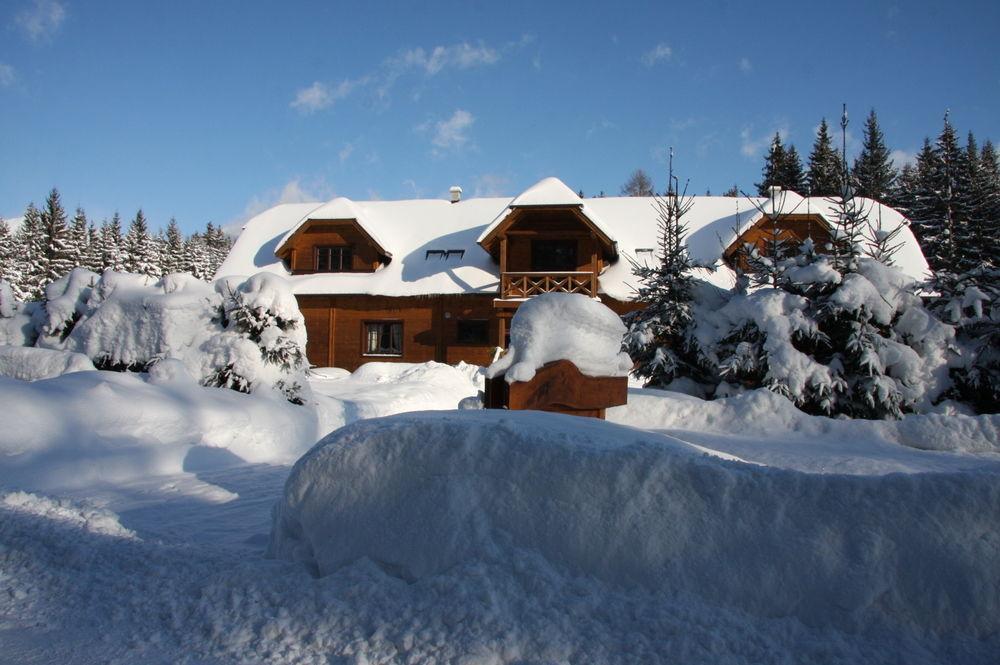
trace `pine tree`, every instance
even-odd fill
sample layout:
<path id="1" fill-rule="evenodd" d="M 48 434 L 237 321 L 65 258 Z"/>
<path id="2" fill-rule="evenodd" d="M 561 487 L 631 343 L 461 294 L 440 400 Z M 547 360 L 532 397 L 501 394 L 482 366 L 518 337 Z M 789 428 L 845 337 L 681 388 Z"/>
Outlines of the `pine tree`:
<path id="1" fill-rule="evenodd" d="M 650 197 L 654 195 L 654 188 L 652 180 L 649 177 L 642 169 L 636 169 L 622 187 L 621 192 L 621 196 L 638 197 Z"/>
<path id="2" fill-rule="evenodd" d="M 160 276 L 159 261 L 156 251 L 154 240 L 150 236 L 146 219 L 140 208 L 131 223 L 125 239 L 125 268 L 129 272 L 156 277 Z"/>
<path id="3" fill-rule="evenodd" d="M 67 215 L 62 206 L 61 200 L 57 189 L 53 188 L 46 199 L 46 203 L 41 213 L 41 229 L 44 239 L 45 272 L 43 278 L 42 288 L 48 284 L 62 277 L 70 272 L 74 266 L 75 260 L 70 231 L 67 225 Z"/>
<path id="4" fill-rule="evenodd" d="M 809 169 L 806 179 L 808 183 L 809 194 L 813 196 L 828 197 L 837 196 L 841 191 L 841 161 L 838 152 L 833 146 L 827 123 L 824 117 L 821 121 L 813 147 L 809 157 Z"/>
<path id="5" fill-rule="evenodd" d="M 892 192 L 897 173 L 890 157 L 890 153 L 884 142 L 884 137 L 878 123 L 876 112 L 872 108 L 865 125 L 862 151 L 854 161 L 852 173 L 855 183 L 856 195 L 880 201 L 886 201 Z"/>
<path id="6" fill-rule="evenodd" d="M 980 156 L 980 181 L 977 186 L 982 191 L 982 196 L 978 216 L 982 227 L 979 240 L 981 244 L 984 261 L 993 268 L 1000 268 L 1000 162 L 992 142 L 988 140 L 984 143 Z"/>
<path id="7" fill-rule="evenodd" d="M 103 269 L 101 247 L 101 239 L 100 232 L 92 222 L 88 225 L 87 236 L 87 251 L 84 257 L 84 267 L 96 273 L 100 273 Z"/>

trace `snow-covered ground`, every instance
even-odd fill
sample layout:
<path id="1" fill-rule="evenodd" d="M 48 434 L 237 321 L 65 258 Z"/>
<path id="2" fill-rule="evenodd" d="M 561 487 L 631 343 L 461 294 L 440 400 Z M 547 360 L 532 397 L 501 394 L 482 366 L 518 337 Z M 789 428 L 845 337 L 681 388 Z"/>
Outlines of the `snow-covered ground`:
<path id="1" fill-rule="evenodd" d="M 311 375 L 312 404 L 297 407 L 266 391 L 250 395 L 197 386 L 181 373 L 127 374 L 84 371 L 29 383 L 0 377 L 0 662 L 548 663 L 609 662 L 762 663 L 995 663 L 1000 645 L 1000 417 L 929 414 L 887 423 L 809 417 L 763 390 L 711 403 L 668 392 L 631 389 L 628 405 L 609 410 L 608 423 L 544 414 L 453 410 L 482 387 L 480 368 L 428 365 L 372 364 L 353 374 L 328 369 Z M 283 505 L 272 536 L 272 508 Z M 330 510 L 314 510 L 323 496 Z"/>

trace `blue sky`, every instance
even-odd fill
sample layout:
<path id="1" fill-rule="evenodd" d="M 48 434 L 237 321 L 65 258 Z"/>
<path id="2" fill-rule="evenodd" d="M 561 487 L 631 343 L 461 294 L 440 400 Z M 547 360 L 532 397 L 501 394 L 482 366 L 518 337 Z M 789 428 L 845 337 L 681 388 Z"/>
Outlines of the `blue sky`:
<path id="1" fill-rule="evenodd" d="M 129 218 L 141 205 L 155 227 L 175 216 L 187 232 L 212 221 L 230 225 L 277 201 L 318 200 L 341 194 L 355 199 L 445 197 L 450 184 L 462 184 L 466 195 L 512 195 L 544 176 L 555 174 L 576 190 L 616 194 L 632 170 L 641 166 L 663 187 L 666 147 L 674 146 L 679 172 L 697 193 L 722 191 L 734 183 L 749 191 L 760 174 L 761 154 L 774 131 L 780 131 L 806 156 L 821 116 L 836 124 L 844 101 L 852 117 L 850 151 L 856 149 L 867 109 L 876 108 L 891 148 L 901 161 L 918 149 L 925 135 L 936 135 L 947 107 L 958 130 L 1000 140 L 1000 2 L 745 3 L 741 2 L 399 3 L 173 1 L 168 3 L 56 0 L 5 0 L 0 9 L 0 215 L 14 216 L 57 185 L 68 207 L 82 205 L 98 220 L 117 209 Z"/>

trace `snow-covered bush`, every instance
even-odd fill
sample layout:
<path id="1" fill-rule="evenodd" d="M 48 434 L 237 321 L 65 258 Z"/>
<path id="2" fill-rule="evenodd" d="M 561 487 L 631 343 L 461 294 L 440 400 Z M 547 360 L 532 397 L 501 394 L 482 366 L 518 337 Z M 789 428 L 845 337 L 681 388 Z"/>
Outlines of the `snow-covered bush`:
<path id="1" fill-rule="evenodd" d="M 0 280 L 0 345 L 23 346 L 33 346 L 37 339 L 36 323 L 40 318 L 41 314 L 40 310 L 41 304 L 37 302 L 22 303 L 17 301 L 10 283 L 4 280 Z"/>
<path id="2" fill-rule="evenodd" d="M 948 357 L 955 331 L 929 313 L 913 290 L 916 285 L 901 272 L 872 259 L 858 259 L 857 271 L 844 274 L 833 268 L 828 257 L 813 254 L 807 242 L 797 266 L 788 270 L 785 288 L 760 289 L 747 295 L 733 294 L 723 308 L 698 308 L 698 342 L 715 353 L 721 384 L 716 396 L 730 395 L 737 388 L 765 387 L 791 400 L 807 412 L 873 418 L 898 417 L 903 411 L 926 410 L 948 389 Z"/>
<path id="3" fill-rule="evenodd" d="M 302 403 L 306 384 L 303 373 L 306 368 L 304 323 L 286 281 L 272 274 L 222 280 L 214 287 L 186 274 L 171 274 L 157 280 L 146 276 L 108 271 L 100 276 L 80 268 L 48 286 L 45 301 L 29 306 L 6 307 L 14 316 L 0 319 L 0 342 L 73 351 L 87 355 L 100 370 L 143 371 L 165 359 L 176 359 L 204 385 L 228 387 L 245 393 L 263 388 L 274 389 L 291 402 Z"/>

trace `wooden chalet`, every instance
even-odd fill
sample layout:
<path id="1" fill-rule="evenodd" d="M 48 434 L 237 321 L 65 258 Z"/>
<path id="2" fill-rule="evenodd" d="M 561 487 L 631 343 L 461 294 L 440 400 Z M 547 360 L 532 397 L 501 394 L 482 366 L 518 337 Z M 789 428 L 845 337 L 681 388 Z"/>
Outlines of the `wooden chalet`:
<path id="1" fill-rule="evenodd" d="M 248 221 L 217 276 L 271 271 L 289 277 L 307 325 L 307 354 L 312 365 L 341 367 L 352 371 L 369 361 L 490 363 L 497 346 L 505 346 L 509 321 L 521 302 L 541 293 L 556 291 L 579 293 L 598 298 L 620 314 L 635 308 L 633 264 L 656 261 L 659 221 L 655 199 L 636 197 L 582 199 L 557 178 L 545 178 L 515 197 L 461 199 L 461 189 L 452 187 L 452 200 L 369 201 L 357 202 L 341 197 L 325 203 L 281 204 Z M 777 191 L 769 198 L 696 197 L 686 217 L 689 253 L 703 269 L 703 277 L 723 288 L 732 287 L 739 247 L 750 242 L 765 250 L 767 238 L 779 233 L 793 243 L 810 236 L 821 243 L 829 239 L 834 213 L 830 201 Z M 928 268 L 908 228 L 897 263 L 918 279 Z M 871 211 L 887 229 L 906 221 L 897 211 L 870 201 Z"/>

